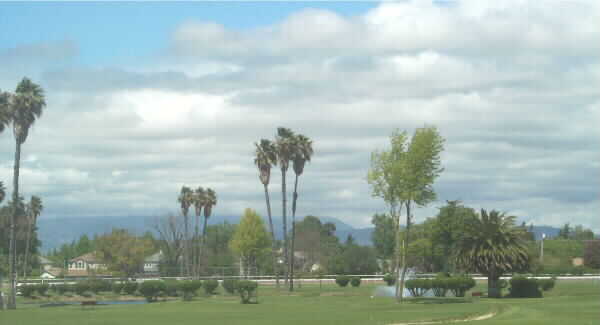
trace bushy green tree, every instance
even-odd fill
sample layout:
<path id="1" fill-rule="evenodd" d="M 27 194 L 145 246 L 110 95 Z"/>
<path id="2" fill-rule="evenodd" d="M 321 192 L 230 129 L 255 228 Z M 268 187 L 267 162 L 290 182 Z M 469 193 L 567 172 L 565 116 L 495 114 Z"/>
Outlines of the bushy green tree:
<path id="1" fill-rule="evenodd" d="M 256 267 L 259 258 L 269 253 L 269 249 L 271 244 L 270 237 L 260 216 L 253 209 L 246 209 L 230 244 L 231 249 L 240 257 L 243 264 L 243 269 L 247 271 L 252 267 Z"/>

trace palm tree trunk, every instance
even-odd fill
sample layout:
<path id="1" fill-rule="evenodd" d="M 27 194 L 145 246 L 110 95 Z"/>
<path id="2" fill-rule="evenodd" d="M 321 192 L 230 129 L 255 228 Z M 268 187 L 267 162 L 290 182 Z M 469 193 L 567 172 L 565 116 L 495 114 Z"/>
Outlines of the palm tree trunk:
<path id="1" fill-rule="evenodd" d="M 289 290 L 292 291 L 294 290 L 294 263 L 295 241 L 295 220 L 296 204 L 298 196 L 297 192 L 298 180 L 298 174 L 296 174 L 295 181 L 293 197 L 292 212 L 292 234 L 291 243 L 290 266 L 290 286 Z"/>
<path id="2" fill-rule="evenodd" d="M 202 241 L 201 245 L 199 249 L 198 266 L 198 277 L 200 273 L 200 266 L 202 262 L 204 250 L 206 245 L 207 224 L 208 217 L 205 216 L 204 219 L 203 231 L 202 236 Z"/>
<path id="3" fill-rule="evenodd" d="M 402 303 L 403 299 L 403 294 L 405 278 L 407 270 L 407 254 L 409 242 L 410 226 L 411 220 L 410 222 L 411 217 L 410 210 L 410 201 L 407 201 L 406 203 L 407 219 L 405 239 L 403 246 L 403 264 L 402 273 L 400 281 L 400 291 L 399 302 Z"/>
<path id="4" fill-rule="evenodd" d="M 184 215 L 184 245 L 183 264 L 184 272 L 183 276 L 189 276 L 189 220 L 187 215 L 188 214 Z"/>
<path id="5" fill-rule="evenodd" d="M 202 218 L 198 215 L 196 216 L 195 229 L 194 236 L 192 242 L 192 257 L 193 261 L 192 266 L 194 277 L 199 277 L 199 250 L 198 246 L 199 236 L 199 230 L 200 218 Z"/>
<path id="6" fill-rule="evenodd" d="M 29 255 L 30 244 L 33 220 L 29 220 L 26 238 L 26 247 L 24 255 L 23 268 L 23 278 L 27 277 L 26 276 L 26 273 Z"/>
<path id="7" fill-rule="evenodd" d="M 283 228 L 283 236 L 284 244 L 283 242 L 284 250 L 283 248 L 284 254 L 285 276 L 285 284 L 287 284 L 289 280 L 288 263 L 289 262 L 288 255 L 288 247 L 287 224 L 287 215 L 286 211 L 287 207 L 286 190 L 286 173 L 284 169 L 282 169 L 282 206 Z"/>
<path id="8" fill-rule="evenodd" d="M 10 294 L 7 309 L 16 309 L 16 240 L 15 235 L 16 221 L 16 217 L 18 206 L 17 202 L 19 197 L 18 191 L 20 162 L 21 143 L 17 137 L 16 142 L 14 165 L 13 188 L 13 210 L 10 217 L 9 252 L 9 262 L 10 284 Z"/>
<path id="9" fill-rule="evenodd" d="M 269 221 L 269 225 L 272 239 L 272 256 L 273 270 L 275 273 L 276 281 L 276 285 L 278 289 L 279 287 L 279 274 L 277 266 L 276 242 L 272 218 L 272 216 L 268 189 L 268 185 L 264 183 L 264 187 L 267 209 Z"/>

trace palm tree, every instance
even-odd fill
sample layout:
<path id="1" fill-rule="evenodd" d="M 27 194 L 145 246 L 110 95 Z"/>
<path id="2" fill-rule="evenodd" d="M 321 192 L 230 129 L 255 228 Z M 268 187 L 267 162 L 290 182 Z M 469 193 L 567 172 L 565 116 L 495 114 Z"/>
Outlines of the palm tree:
<path id="1" fill-rule="evenodd" d="M 202 238 L 202 242 L 200 247 L 199 262 L 199 266 L 202 260 L 204 249 L 206 245 L 207 226 L 207 222 L 210 217 L 212 212 L 212 208 L 217 204 L 217 197 L 215 191 L 209 188 L 206 191 L 204 203 L 204 221 Z"/>
<path id="2" fill-rule="evenodd" d="M 289 167 L 289 162 L 292 157 L 294 150 L 294 133 L 289 128 L 279 127 L 277 128 L 276 145 L 278 161 L 282 175 L 282 207 L 283 229 L 283 237 L 284 264 L 286 265 L 285 280 L 286 284 L 287 284 L 289 273 L 289 259 L 287 225 L 287 208 L 286 185 L 286 173 Z"/>
<path id="3" fill-rule="evenodd" d="M 488 297 L 499 298 L 501 294 L 498 281 L 505 272 L 516 272 L 524 270 L 529 265 L 529 255 L 523 239 L 522 229 L 514 225 L 515 217 L 493 210 L 488 213 L 483 208 L 480 215 L 468 224 L 464 236 L 457 245 L 456 260 L 460 265 L 470 270 L 482 273 L 488 277 Z"/>
<path id="4" fill-rule="evenodd" d="M 265 196 L 271 237 L 273 271 L 275 272 L 277 288 L 279 288 L 279 275 L 277 265 L 276 244 L 271 209 L 269 193 L 268 188 L 270 181 L 271 170 L 272 166 L 277 164 L 277 147 L 269 140 L 265 139 L 261 139 L 260 144 L 255 143 L 256 149 L 254 163 L 258 167 L 260 180 L 264 187 Z"/>
<path id="5" fill-rule="evenodd" d="M 189 222 L 188 215 L 189 209 L 192 204 L 193 200 L 193 192 L 190 188 L 186 186 L 182 186 L 180 194 L 178 198 L 184 219 L 184 246 L 183 263 L 184 275 L 189 277 L 190 273 L 190 258 L 189 235 Z"/>
<path id="6" fill-rule="evenodd" d="M 198 246 L 199 242 L 199 231 L 200 219 L 203 207 L 206 199 L 206 195 L 205 191 L 203 187 L 198 187 L 194 193 L 193 200 L 193 204 L 195 209 L 196 221 L 195 225 L 194 244 L 194 250 L 193 254 L 194 262 L 193 269 L 196 274 L 194 275 L 199 276 L 199 250 Z"/>
<path id="7" fill-rule="evenodd" d="M 8 96 L 4 95 L 1 97 L 8 97 L 7 103 L 8 111 L 8 121 L 12 124 L 16 147 L 15 150 L 14 167 L 13 188 L 13 201 L 17 201 L 19 197 L 19 177 L 21 146 L 26 141 L 30 128 L 41 115 L 46 104 L 43 89 L 38 85 L 27 78 L 23 78 L 19 83 L 14 94 Z M 15 228 L 17 209 L 15 204 L 10 222 L 9 266 L 10 272 L 10 295 L 8 305 L 8 309 L 16 309 L 16 245 Z"/>
<path id="8" fill-rule="evenodd" d="M 303 135 L 297 135 L 294 139 L 294 151 L 292 157 L 293 168 L 295 175 L 295 179 L 292 209 L 292 231 L 290 265 L 290 291 L 293 291 L 294 287 L 293 281 L 294 277 L 294 263 L 295 241 L 295 220 L 297 197 L 298 199 L 297 189 L 299 176 L 301 176 L 306 162 L 309 162 L 313 154 L 312 141 L 307 137 Z"/>
<path id="9" fill-rule="evenodd" d="M 26 240 L 26 244 L 25 255 L 23 263 L 23 277 L 27 276 L 26 275 L 27 266 L 29 255 L 30 243 L 33 230 L 36 225 L 38 216 L 40 215 L 43 209 L 42 202 L 40 198 L 36 196 L 32 196 L 29 203 L 27 203 L 26 208 L 27 227 Z"/>
<path id="10" fill-rule="evenodd" d="M 0 204 L 5 198 L 5 194 L 6 194 L 4 185 L 2 181 L 0 181 Z M 0 293 L 0 310 L 4 308 L 3 294 L 2 296 Z M 3 283 L 1 273 L 0 275 L 0 283 Z"/>

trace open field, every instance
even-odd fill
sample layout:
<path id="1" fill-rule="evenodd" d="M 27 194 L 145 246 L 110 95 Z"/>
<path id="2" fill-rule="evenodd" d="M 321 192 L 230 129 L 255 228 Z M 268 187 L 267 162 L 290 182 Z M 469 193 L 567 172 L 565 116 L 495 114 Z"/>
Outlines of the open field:
<path id="1" fill-rule="evenodd" d="M 237 297 L 224 294 L 211 297 L 199 297 L 191 302 L 173 301 L 143 305 L 116 306 L 101 306 L 84 310 L 79 306 L 39 308 L 35 300 L 21 300 L 18 311 L 0 312 L 0 324 L 78 325 L 85 324 L 142 324 L 146 325 L 163 324 L 324 324 L 393 324 L 431 320 L 446 320 L 467 318 L 496 312 L 494 317 L 486 320 L 466 322 L 490 325 L 497 324 L 583 324 L 600 324 L 600 280 L 565 280 L 558 281 L 554 290 L 546 293 L 543 299 L 495 299 L 480 298 L 459 300 L 454 298 L 445 300 L 425 299 L 417 303 L 413 302 L 399 305 L 390 298 L 380 297 L 370 298 L 376 286 L 371 284 L 355 288 L 340 288 L 330 285 L 324 285 L 321 291 L 318 285 L 303 285 L 296 293 L 278 292 L 275 288 L 263 287 L 259 289 L 259 304 L 241 305 Z M 485 286 L 481 281 L 474 290 L 481 290 Z"/>

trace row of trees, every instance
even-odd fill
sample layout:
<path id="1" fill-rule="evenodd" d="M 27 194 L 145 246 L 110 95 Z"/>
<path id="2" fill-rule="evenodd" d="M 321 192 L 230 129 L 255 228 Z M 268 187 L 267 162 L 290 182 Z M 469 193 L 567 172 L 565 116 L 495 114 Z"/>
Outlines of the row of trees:
<path id="1" fill-rule="evenodd" d="M 12 202 L 19 202 L 20 197 L 19 192 L 19 178 L 21 147 L 27 139 L 30 129 L 41 115 L 46 104 L 45 99 L 44 92 L 42 88 L 27 78 L 23 78 L 19 83 L 14 92 L 5 92 L 0 90 L 0 133 L 4 131 L 7 127 L 12 127 L 15 143 L 15 153 L 13 175 L 13 189 Z M 11 205 L 14 211 L 10 214 L 9 227 L 9 260 L 10 292 L 8 303 L 8 309 L 16 309 L 17 253 L 17 241 L 16 237 L 17 225 L 17 218 L 20 217 L 17 203 Z"/>
<path id="2" fill-rule="evenodd" d="M 295 134 L 292 130 L 283 127 L 279 127 L 274 141 L 266 139 L 261 139 L 259 143 L 255 143 L 255 158 L 254 162 L 259 171 L 259 178 L 264 188 L 267 211 L 271 236 L 272 250 L 272 260 L 273 268 L 277 270 L 277 255 L 275 243 L 275 234 L 273 226 L 271 207 L 268 187 L 270 182 L 270 173 L 273 166 L 279 165 L 282 176 L 281 180 L 282 198 L 283 236 L 283 257 L 285 268 L 284 274 L 286 283 L 289 283 L 289 290 L 293 292 L 294 286 L 294 274 L 295 228 L 295 219 L 298 195 L 298 182 L 299 178 L 303 173 L 306 162 L 310 162 L 313 153 L 312 140 L 301 134 Z M 287 197 L 286 174 L 291 163 L 295 174 L 295 178 L 292 207 L 292 216 L 291 247 L 289 247 L 287 220 Z M 279 278 L 277 274 L 276 284 L 279 288 Z"/>
<path id="3" fill-rule="evenodd" d="M 194 190 L 184 185 L 181 189 L 180 194 L 177 200 L 180 205 L 184 220 L 184 233 L 182 261 L 181 265 L 183 270 L 182 274 L 189 276 L 199 276 L 203 252 L 204 250 L 208 220 L 211 216 L 213 207 L 217 204 L 217 197 L 215 191 L 209 188 L 205 190 L 202 186 Z M 190 238 L 189 226 L 190 222 L 188 217 L 189 211 L 193 205 L 196 218 L 195 229 L 193 238 Z M 202 211 L 204 211 L 204 220 L 201 237 L 199 233 L 199 228 Z"/>

